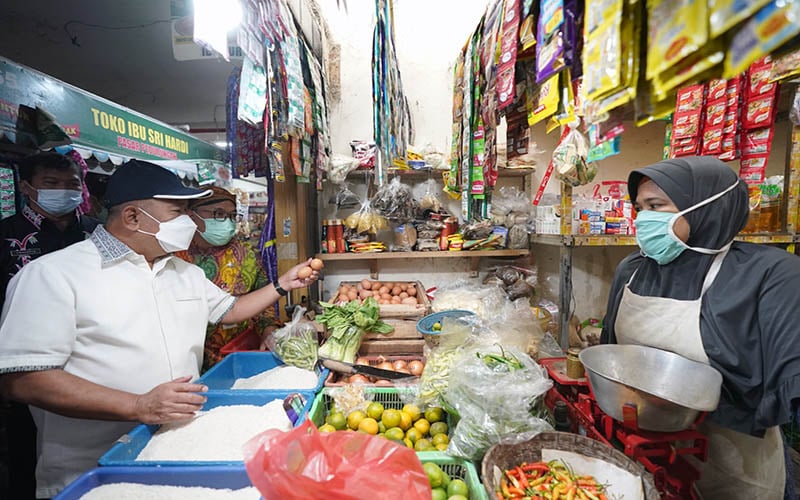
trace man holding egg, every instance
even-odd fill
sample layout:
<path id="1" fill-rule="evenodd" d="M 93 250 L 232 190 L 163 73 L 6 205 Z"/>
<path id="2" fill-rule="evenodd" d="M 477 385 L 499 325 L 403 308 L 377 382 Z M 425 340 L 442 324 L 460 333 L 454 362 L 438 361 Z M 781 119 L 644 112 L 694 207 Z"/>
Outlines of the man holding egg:
<path id="1" fill-rule="evenodd" d="M 209 196 L 211 191 L 185 187 L 174 174 L 154 164 L 132 159 L 117 170 L 108 182 L 105 202 L 109 209 L 108 223 L 98 227 L 89 239 L 42 257 L 23 268 L 9 284 L 0 330 L 0 390 L 5 398 L 30 404 L 40 438 L 37 471 L 37 498 L 51 498 L 83 472 L 94 467 L 99 457 L 139 422 L 156 424 L 189 419 L 204 406 L 206 387 L 189 382 L 199 376 L 207 323 L 238 324 L 271 306 L 292 289 L 308 286 L 319 274 L 310 267 L 311 259 L 289 270 L 274 283 L 236 298 L 207 279 L 201 269 L 172 255 L 188 248 L 197 228 L 187 213 L 188 200 Z"/>

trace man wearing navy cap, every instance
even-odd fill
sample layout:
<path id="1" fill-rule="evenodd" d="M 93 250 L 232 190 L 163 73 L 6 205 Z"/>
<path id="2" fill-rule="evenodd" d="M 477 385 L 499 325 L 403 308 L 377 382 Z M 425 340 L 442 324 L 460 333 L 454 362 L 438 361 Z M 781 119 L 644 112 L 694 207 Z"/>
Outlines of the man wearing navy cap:
<path id="1" fill-rule="evenodd" d="M 185 187 L 175 175 L 154 164 L 133 160 L 120 167 L 109 180 L 105 199 L 110 212 L 106 225 L 97 227 L 90 239 L 39 259 L 25 267 L 9 284 L 0 330 L 0 389 L 5 397 L 31 404 L 40 437 L 37 471 L 37 497 L 53 497 L 81 473 L 94 467 L 99 457 L 138 422 L 157 424 L 190 418 L 203 406 L 205 386 L 189 382 L 199 375 L 207 323 L 240 323 L 275 303 L 287 290 L 306 286 L 317 278 L 317 273 L 302 281 L 296 277 L 300 264 L 279 278 L 278 282 L 236 299 L 206 279 L 202 270 L 170 254 L 188 248 L 197 227 L 186 213 L 188 200 L 208 196 L 212 192 Z"/>

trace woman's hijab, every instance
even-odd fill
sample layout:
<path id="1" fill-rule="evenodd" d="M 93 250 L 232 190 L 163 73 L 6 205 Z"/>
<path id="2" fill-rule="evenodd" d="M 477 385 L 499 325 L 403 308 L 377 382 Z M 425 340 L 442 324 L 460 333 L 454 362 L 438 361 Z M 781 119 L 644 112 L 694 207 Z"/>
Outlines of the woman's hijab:
<path id="1" fill-rule="evenodd" d="M 719 249 L 730 243 L 746 224 L 749 212 L 747 186 L 729 166 L 714 157 L 689 157 L 663 161 L 644 168 L 635 170 L 629 175 L 628 188 L 631 200 L 635 202 L 640 182 L 646 177 L 650 179 L 683 211 L 737 184 L 735 188 L 719 198 L 684 215 L 690 227 L 688 246 L 715 249 Z M 706 272 L 714 259 L 714 255 L 706 255 L 687 249 L 678 258 L 666 265 L 660 265 L 651 259 L 643 259 L 630 288 L 639 295 L 666 297 L 687 300 L 698 298 Z"/>

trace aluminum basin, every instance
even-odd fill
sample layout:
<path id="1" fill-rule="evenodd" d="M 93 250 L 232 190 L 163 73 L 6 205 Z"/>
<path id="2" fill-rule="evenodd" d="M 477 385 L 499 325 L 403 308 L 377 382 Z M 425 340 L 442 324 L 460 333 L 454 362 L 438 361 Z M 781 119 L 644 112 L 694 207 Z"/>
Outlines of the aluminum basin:
<path id="1" fill-rule="evenodd" d="M 667 351 L 639 345 L 609 345 L 591 346 L 580 351 L 580 359 L 584 366 L 596 400 L 601 410 L 616 420 L 623 421 L 623 408 L 628 402 L 636 405 L 639 429 L 663 432 L 674 432 L 686 429 L 695 421 L 700 412 L 714 411 L 718 406 L 722 381 L 722 375 L 714 368 Z"/>

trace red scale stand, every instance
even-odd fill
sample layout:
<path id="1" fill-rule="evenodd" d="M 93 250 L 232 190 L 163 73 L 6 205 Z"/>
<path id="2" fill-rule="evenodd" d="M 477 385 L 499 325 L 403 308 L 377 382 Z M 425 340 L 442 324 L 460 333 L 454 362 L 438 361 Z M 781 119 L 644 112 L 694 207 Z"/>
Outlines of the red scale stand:
<path id="1" fill-rule="evenodd" d="M 637 413 L 634 405 L 623 407 L 624 422 L 620 422 L 603 413 L 595 401 L 586 378 L 574 379 L 567 376 L 565 369 L 565 358 L 550 358 L 539 361 L 541 365 L 546 368 L 555 386 L 546 394 L 545 403 L 552 410 L 558 399 L 566 403 L 573 427 L 572 431 L 590 437 L 622 451 L 628 456 L 641 464 L 653 475 L 655 484 L 664 499 L 669 500 L 690 499 L 697 500 L 693 485 L 700 477 L 699 470 L 686 457 L 693 457 L 704 462 L 707 456 L 707 437 L 693 429 L 670 433 L 656 432 L 639 429 L 637 422 Z"/>

